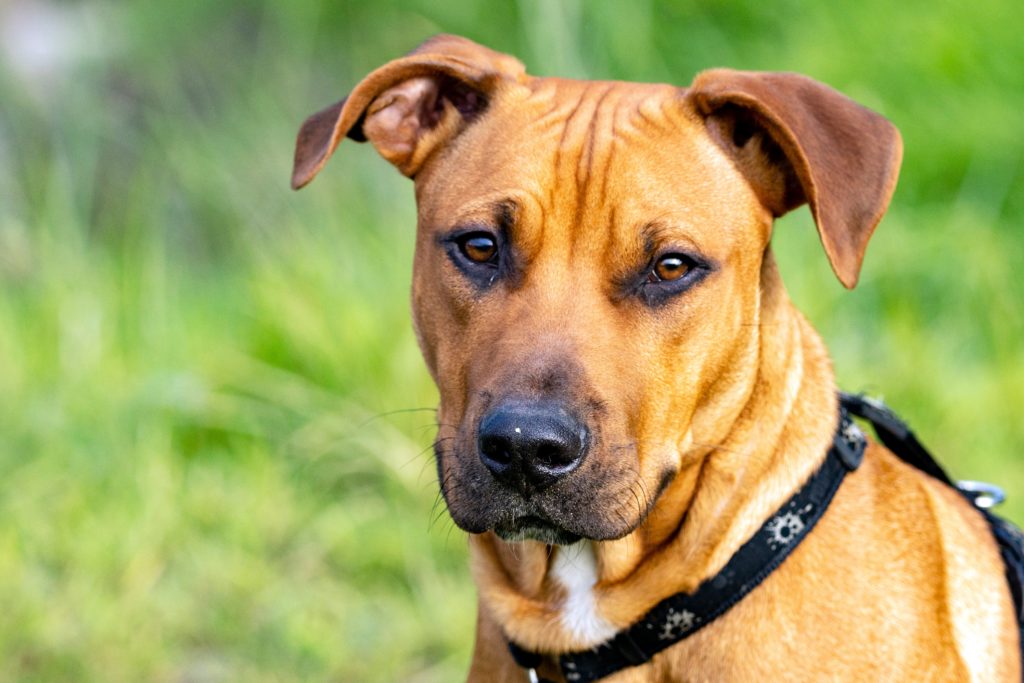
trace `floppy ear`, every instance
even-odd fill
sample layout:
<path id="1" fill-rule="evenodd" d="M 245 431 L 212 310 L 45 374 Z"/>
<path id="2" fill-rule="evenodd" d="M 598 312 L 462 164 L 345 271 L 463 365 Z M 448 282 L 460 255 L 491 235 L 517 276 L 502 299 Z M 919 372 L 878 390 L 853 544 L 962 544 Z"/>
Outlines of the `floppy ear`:
<path id="1" fill-rule="evenodd" d="M 520 81 L 526 77 L 523 65 L 513 57 L 496 52 L 458 36 L 440 35 L 428 40 L 406 56 L 388 63 L 369 74 L 346 98 L 311 116 L 303 123 L 297 138 L 292 179 L 292 189 L 298 189 L 310 182 L 323 167 L 345 135 L 361 143 L 369 139 L 383 156 L 407 176 L 414 176 L 430 153 L 440 144 L 447 141 L 487 107 L 489 98 L 504 83 Z"/>
<path id="2" fill-rule="evenodd" d="M 902 142 L 897 130 L 888 120 L 813 79 L 798 74 L 738 71 L 717 68 L 697 75 L 688 93 L 717 143 L 732 155 L 767 208 L 777 217 L 806 202 L 810 206 L 821 240 L 836 276 L 848 288 L 853 288 L 857 282 L 867 243 L 886 209 L 895 188 L 902 152 Z"/>

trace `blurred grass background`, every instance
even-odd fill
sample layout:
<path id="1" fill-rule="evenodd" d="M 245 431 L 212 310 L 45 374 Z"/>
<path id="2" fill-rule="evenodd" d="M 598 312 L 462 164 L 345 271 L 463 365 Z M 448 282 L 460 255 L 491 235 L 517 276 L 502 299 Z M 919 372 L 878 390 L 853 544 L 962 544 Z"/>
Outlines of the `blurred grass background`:
<path id="1" fill-rule="evenodd" d="M 411 185 L 367 147 L 346 142 L 319 181 L 298 195 L 287 189 L 295 131 L 304 116 L 339 98 L 366 73 L 439 31 L 460 33 L 522 58 L 533 73 L 685 83 L 709 66 L 801 71 L 823 80 L 889 116 L 903 130 L 907 153 L 895 203 L 873 241 L 859 289 L 845 293 L 830 272 L 805 209 L 779 223 L 775 244 L 791 294 L 829 342 L 843 387 L 881 394 L 912 422 L 956 475 L 998 481 L 1009 490 L 1008 516 L 1024 521 L 1024 357 L 1024 141 L 1024 48 L 1020 4 L 1011 0 L 820 3 L 492 0 L 151 2 L 0 0 L 0 681 L 450 681 L 463 677 L 471 645 L 475 598 L 465 565 L 465 540 L 438 503 L 430 445 L 435 396 L 416 349 L 407 310 L 414 210 Z"/>

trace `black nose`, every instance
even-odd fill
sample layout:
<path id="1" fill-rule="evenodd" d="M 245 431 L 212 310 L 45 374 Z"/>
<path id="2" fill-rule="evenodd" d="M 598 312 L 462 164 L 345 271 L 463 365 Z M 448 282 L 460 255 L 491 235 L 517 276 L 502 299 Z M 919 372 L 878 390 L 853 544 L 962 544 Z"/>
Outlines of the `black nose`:
<path id="1" fill-rule="evenodd" d="M 481 460 L 497 479 L 527 495 L 545 488 L 578 467 L 586 455 L 589 438 L 586 427 L 570 414 L 561 403 L 549 401 L 507 401 L 495 407 L 482 418 L 479 427 L 478 445 Z"/>

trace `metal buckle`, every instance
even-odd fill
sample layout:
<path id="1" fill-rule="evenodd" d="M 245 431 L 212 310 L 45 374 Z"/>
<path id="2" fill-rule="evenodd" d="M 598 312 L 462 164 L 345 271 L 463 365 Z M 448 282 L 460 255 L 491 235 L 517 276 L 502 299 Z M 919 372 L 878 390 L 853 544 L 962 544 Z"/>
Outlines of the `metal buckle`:
<path id="1" fill-rule="evenodd" d="M 983 510 L 987 510 L 997 506 L 1003 502 L 1006 498 L 1005 493 L 1001 488 L 993 484 L 985 482 L 968 480 L 961 480 L 956 483 L 956 488 L 960 491 L 968 496 L 976 507 Z"/>

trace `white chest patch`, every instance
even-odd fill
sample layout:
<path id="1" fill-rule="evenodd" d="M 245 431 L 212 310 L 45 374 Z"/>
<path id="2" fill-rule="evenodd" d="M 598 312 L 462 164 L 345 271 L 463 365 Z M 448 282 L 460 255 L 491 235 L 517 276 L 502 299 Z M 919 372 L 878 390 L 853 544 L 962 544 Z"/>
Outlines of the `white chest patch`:
<path id="1" fill-rule="evenodd" d="M 557 547 L 552 567 L 552 575 L 565 590 L 566 596 L 561 612 L 561 619 L 563 627 L 581 641 L 581 647 L 593 647 L 613 637 L 617 631 L 611 624 L 598 614 L 593 588 L 597 580 L 597 572 L 595 556 L 591 542 L 583 541 L 570 546 Z"/>

